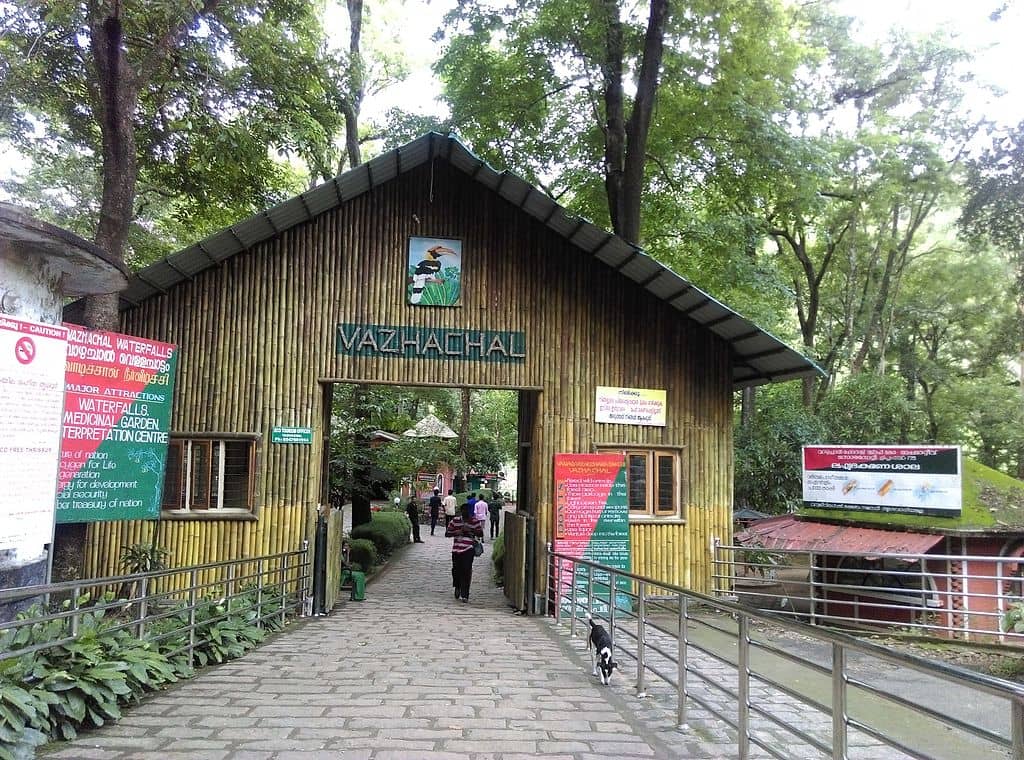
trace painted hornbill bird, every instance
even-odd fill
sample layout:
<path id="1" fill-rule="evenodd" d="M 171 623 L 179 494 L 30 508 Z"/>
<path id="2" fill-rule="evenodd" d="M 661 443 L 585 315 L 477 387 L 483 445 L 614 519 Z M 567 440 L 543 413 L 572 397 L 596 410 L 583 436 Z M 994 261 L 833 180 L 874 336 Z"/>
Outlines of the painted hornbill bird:
<path id="1" fill-rule="evenodd" d="M 441 244 L 430 247 L 425 253 L 425 258 L 418 263 L 413 273 L 412 280 L 413 285 L 409 303 L 418 304 L 421 300 L 424 288 L 428 282 L 443 282 L 436 276 L 440 273 L 442 266 L 440 257 L 446 255 L 456 255 L 454 250 Z"/>

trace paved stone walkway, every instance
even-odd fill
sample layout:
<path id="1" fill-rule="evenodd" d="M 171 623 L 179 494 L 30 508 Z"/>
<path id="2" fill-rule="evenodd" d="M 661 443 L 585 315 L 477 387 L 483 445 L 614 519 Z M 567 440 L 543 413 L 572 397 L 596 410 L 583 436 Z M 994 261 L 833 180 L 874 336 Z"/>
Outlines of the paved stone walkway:
<path id="1" fill-rule="evenodd" d="M 450 539 L 429 536 L 429 526 L 423 532 L 424 544 L 406 546 L 368 587 L 365 603 L 343 602 L 330 616 L 300 621 L 241 659 L 203 671 L 198 677 L 146 698 L 142 704 L 128 709 L 120 722 L 84 734 L 72 742 L 53 745 L 43 752 L 50 758 L 137 758 L 169 760 L 277 760 L 323 758 L 390 760 L 510 760 L 537 756 L 565 760 L 609 758 L 727 757 L 735 755 L 682 754 L 684 746 L 670 748 L 636 719 L 631 684 L 623 677 L 609 688 L 602 687 L 581 654 L 582 642 L 567 642 L 546 619 L 516 616 L 490 578 L 490 549 L 476 562 L 470 604 L 453 599 L 450 571 Z"/>

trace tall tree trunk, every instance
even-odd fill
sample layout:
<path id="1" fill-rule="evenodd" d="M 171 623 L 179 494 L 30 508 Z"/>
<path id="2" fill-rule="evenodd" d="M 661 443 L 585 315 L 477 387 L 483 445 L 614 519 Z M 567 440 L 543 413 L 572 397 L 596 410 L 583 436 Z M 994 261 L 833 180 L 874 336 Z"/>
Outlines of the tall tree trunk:
<path id="1" fill-rule="evenodd" d="M 124 58 L 123 35 L 119 8 L 116 4 L 109 16 L 92 20 L 90 39 L 97 78 L 98 94 L 97 110 L 102 138 L 102 158 L 103 184 L 98 226 L 94 240 L 97 245 L 118 261 L 123 261 L 133 210 L 138 169 L 133 114 L 138 98 L 138 87 L 135 77 Z M 116 294 L 88 297 L 84 316 L 88 326 L 97 329 L 116 330 L 118 326 L 118 299 Z"/>
<path id="2" fill-rule="evenodd" d="M 605 188 L 613 231 L 628 242 L 638 244 L 640 239 L 641 211 L 647 145 L 659 81 L 668 6 L 667 0 L 651 0 L 649 17 L 636 92 L 628 122 L 625 115 L 623 80 L 624 58 L 623 26 L 619 14 L 619 4 L 613 0 L 602 0 L 601 9 L 604 15 L 605 33 L 605 56 L 602 65 L 603 89 L 605 112 Z"/>
<path id="3" fill-rule="evenodd" d="M 750 428 L 754 423 L 756 416 L 756 387 L 752 386 L 744 387 L 741 393 L 741 412 L 740 419 L 742 428 Z"/>
<path id="4" fill-rule="evenodd" d="M 464 386 L 461 390 L 461 413 L 459 443 L 459 455 L 464 461 L 468 459 L 468 447 L 469 429 L 471 406 L 471 389 Z"/>
<path id="5" fill-rule="evenodd" d="M 663 53 L 665 28 L 668 6 L 667 0 L 651 0 L 650 11 L 636 93 L 630 118 L 626 127 L 627 141 L 622 185 L 621 220 L 621 236 L 627 241 L 638 244 L 640 240 L 641 220 L 641 203 L 644 187 L 644 171 L 646 163 L 646 151 L 658 86 Z"/>
<path id="6" fill-rule="evenodd" d="M 1021 407 L 1021 414 L 1019 421 L 1024 420 L 1024 252 L 1018 252 L 1016 259 L 1016 281 L 1015 286 L 1016 294 L 1018 341 L 1018 388 L 1020 395 Z M 1018 479 L 1024 479 L 1024 443 L 1017 448 L 1017 458 L 1016 467 Z"/>
<path id="7" fill-rule="evenodd" d="M 362 102 L 365 95 L 365 69 L 361 51 L 361 35 L 363 0 L 346 0 L 350 26 L 349 60 L 348 65 L 349 86 L 342 103 L 342 113 L 345 124 L 345 151 L 338 168 L 338 175 L 344 170 L 344 163 L 347 158 L 349 169 L 354 168 L 362 164 L 358 125 Z"/>
<path id="8" fill-rule="evenodd" d="M 371 416 L 367 398 L 370 389 L 365 385 L 358 385 L 353 396 L 354 403 L 350 411 L 355 420 L 354 455 L 356 464 L 352 471 L 353 483 L 351 497 L 353 527 L 370 522 L 371 518 L 370 487 L 370 456 L 369 433 Z"/>

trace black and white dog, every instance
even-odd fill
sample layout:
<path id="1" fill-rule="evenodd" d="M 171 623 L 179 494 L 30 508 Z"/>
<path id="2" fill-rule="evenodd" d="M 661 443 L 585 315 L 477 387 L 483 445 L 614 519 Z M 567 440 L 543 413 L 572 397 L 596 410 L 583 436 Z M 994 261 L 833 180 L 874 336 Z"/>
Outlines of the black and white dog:
<path id="1" fill-rule="evenodd" d="M 586 618 L 590 625 L 590 631 L 588 639 L 588 649 L 591 654 L 593 668 L 592 675 L 599 675 L 598 669 L 600 669 L 601 683 L 608 686 L 613 670 L 619 666 L 612 658 L 612 639 L 608 632 L 602 625 L 595 623 L 591 615 L 587 614 Z"/>

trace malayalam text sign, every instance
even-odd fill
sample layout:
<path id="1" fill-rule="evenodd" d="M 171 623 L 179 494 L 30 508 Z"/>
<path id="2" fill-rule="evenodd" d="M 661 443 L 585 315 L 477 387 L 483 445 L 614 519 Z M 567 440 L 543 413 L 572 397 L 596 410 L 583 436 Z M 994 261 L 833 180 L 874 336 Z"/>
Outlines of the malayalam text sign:
<path id="1" fill-rule="evenodd" d="M 865 446 L 820 445 L 803 447 L 803 500 L 806 507 L 844 509 L 956 517 L 961 514 L 962 498 L 960 448 L 955 446 Z"/>
<path id="2" fill-rule="evenodd" d="M 57 523 L 66 523 L 158 518 L 168 446 L 176 352 L 173 345 L 120 334 L 69 326 L 59 490 L 57 504 Z"/>
<path id="3" fill-rule="evenodd" d="M 666 404 L 667 390 L 610 387 L 598 386 L 596 391 L 595 410 L 595 422 L 665 427 L 666 423 Z"/>
<path id="4" fill-rule="evenodd" d="M 54 517 L 54 498 L 57 484 L 67 331 L 65 327 L 0 316 L 0 566 L 22 566 L 46 556 L 45 545 L 52 541 Z"/>
<path id="5" fill-rule="evenodd" d="M 555 454 L 555 531 L 553 545 L 554 551 L 626 571 L 630 571 L 629 517 L 628 513 L 624 456 L 621 452 L 596 454 Z M 568 589 L 576 587 L 572 594 L 584 601 L 588 584 L 585 567 L 578 567 L 575 582 L 571 568 L 565 567 L 561 578 L 563 603 Z M 607 611 L 610 594 L 608 572 L 602 571 L 592 577 L 593 609 L 597 612 Z M 622 595 L 617 595 L 616 604 L 619 609 L 628 609 L 628 603 Z M 629 580 L 620 578 L 616 585 L 622 591 L 629 591 Z"/>

